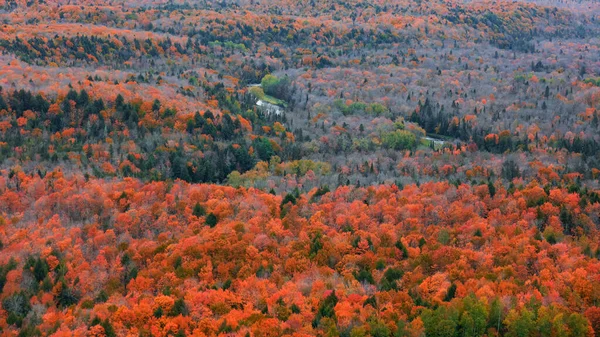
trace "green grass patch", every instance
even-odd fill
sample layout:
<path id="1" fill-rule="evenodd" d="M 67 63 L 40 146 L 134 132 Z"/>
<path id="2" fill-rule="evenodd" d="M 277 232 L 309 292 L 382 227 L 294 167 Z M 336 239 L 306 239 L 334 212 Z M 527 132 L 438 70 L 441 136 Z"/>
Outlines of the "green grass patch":
<path id="1" fill-rule="evenodd" d="M 271 104 L 280 106 L 285 107 L 287 107 L 287 103 L 284 101 L 276 98 L 272 96 L 268 95 L 265 94 L 263 98 L 261 99 L 264 101 Z"/>

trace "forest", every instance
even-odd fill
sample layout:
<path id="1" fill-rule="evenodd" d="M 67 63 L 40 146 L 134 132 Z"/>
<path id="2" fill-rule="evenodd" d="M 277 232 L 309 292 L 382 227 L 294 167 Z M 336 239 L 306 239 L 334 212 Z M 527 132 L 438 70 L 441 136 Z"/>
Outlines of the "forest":
<path id="1" fill-rule="evenodd" d="M 0 0 L 0 336 L 155 336 L 532 337 L 600 337 L 600 4 L 592 0 L 184 0 Z"/>

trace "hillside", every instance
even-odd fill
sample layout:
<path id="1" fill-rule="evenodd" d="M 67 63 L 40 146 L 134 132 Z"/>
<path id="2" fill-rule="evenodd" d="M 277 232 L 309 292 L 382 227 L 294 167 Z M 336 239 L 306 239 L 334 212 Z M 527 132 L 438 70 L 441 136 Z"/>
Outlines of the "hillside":
<path id="1" fill-rule="evenodd" d="M 600 336 L 600 8 L 595 1 L 314 0 L 140 1 L 0 0 L 0 336 L 516 336 Z"/>

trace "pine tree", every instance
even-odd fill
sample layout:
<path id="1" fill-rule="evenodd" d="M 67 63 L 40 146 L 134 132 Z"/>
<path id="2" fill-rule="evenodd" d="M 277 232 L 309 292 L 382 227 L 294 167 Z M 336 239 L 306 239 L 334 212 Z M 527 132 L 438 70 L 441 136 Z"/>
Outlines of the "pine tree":
<path id="1" fill-rule="evenodd" d="M 218 221 L 218 218 L 212 212 L 207 215 L 205 220 L 205 224 L 212 228 L 213 228 L 217 225 Z"/>
<path id="2" fill-rule="evenodd" d="M 205 209 L 197 202 L 194 207 L 193 210 L 192 214 L 197 217 L 200 217 L 205 215 L 206 213 Z"/>

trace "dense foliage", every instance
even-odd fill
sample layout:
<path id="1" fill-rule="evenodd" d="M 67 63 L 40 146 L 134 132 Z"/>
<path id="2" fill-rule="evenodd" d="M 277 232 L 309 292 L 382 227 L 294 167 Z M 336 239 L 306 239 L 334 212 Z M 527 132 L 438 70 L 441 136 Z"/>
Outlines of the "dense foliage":
<path id="1" fill-rule="evenodd" d="M 265 0 L 206 1 L 0 0 L 0 274 L 0 335 L 13 336 L 421 336 L 600 336 L 600 4 L 586 0 L 479 1 Z"/>

